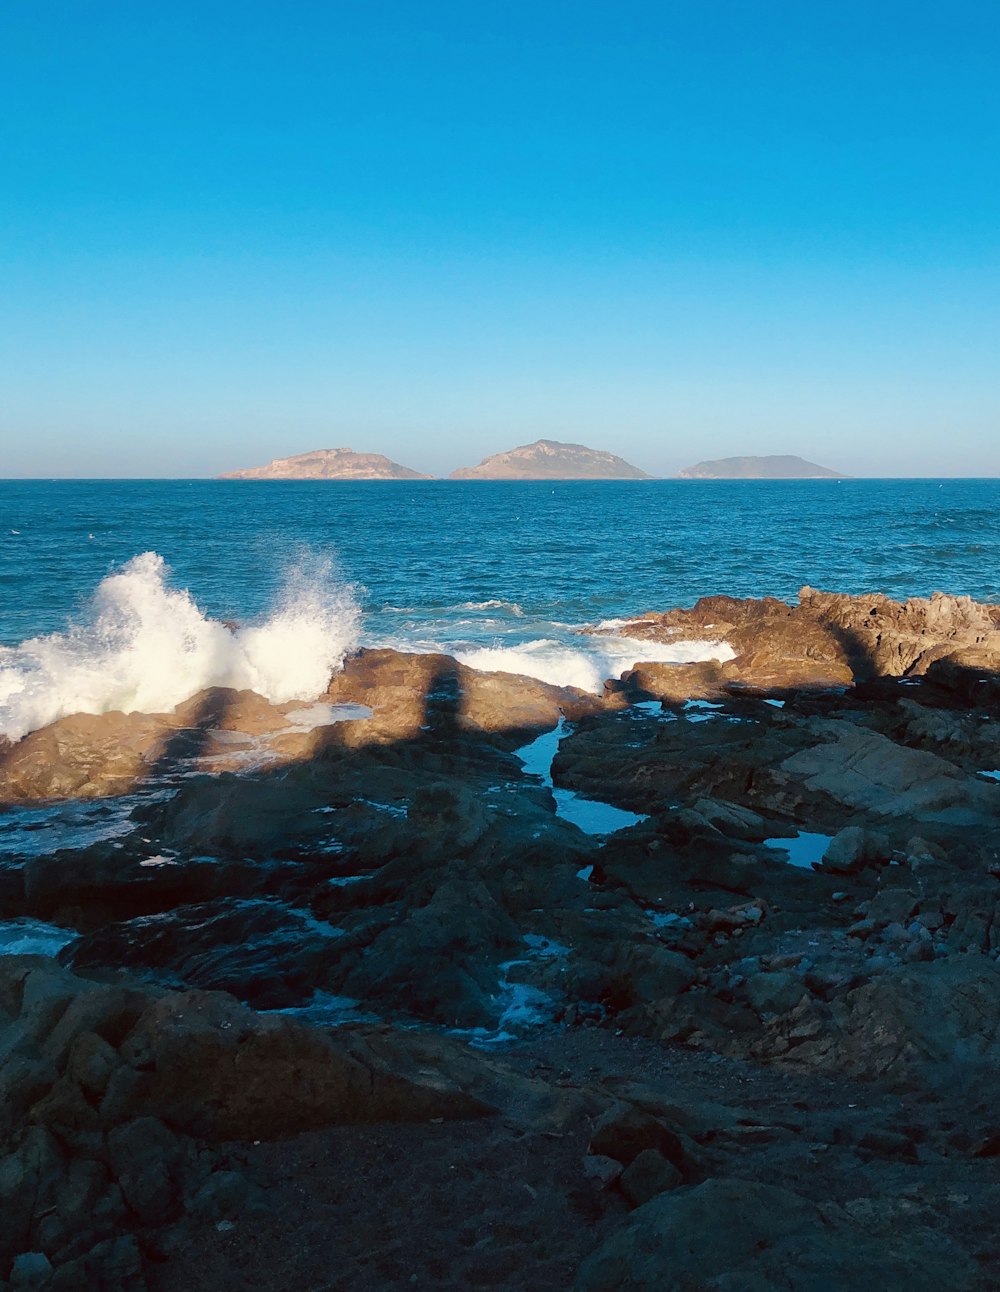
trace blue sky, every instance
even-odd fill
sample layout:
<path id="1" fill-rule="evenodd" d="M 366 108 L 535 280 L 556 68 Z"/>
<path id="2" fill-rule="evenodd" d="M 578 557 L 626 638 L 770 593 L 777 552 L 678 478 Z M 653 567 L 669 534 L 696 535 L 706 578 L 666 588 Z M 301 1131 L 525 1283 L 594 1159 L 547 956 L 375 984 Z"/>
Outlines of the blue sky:
<path id="1" fill-rule="evenodd" d="M 543 435 L 613 449 L 656 475 L 726 454 L 796 452 L 854 474 L 1000 474 L 1000 5 L 753 0 L 452 3 L 100 3 L 6 0 L 0 21 L 0 475 L 206 475 L 317 447 L 349 444 L 436 473 Z"/>

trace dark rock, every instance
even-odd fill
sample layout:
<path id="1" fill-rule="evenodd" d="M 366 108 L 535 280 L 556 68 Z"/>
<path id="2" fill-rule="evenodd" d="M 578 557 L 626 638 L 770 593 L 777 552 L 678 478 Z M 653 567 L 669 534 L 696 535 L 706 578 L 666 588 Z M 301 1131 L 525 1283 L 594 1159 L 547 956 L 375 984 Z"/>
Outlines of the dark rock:
<path id="1" fill-rule="evenodd" d="M 341 991 L 450 1026 L 467 1027 L 496 1025 L 498 963 L 513 959 L 524 944 L 520 930 L 484 883 L 456 878 L 442 881 L 425 905 L 410 909 L 408 917 L 387 927 L 339 982 Z"/>
<path id="2" fill-rule="evenodd" d="M 879 1156 L 900 1158 L 913 1161 L 917 1158 L 916 1147 L 912 1139 L 906 1134 L 882 1128 L 867 1131 L 858 1141 L 859 1147 Z"/>
<path id="3" fill-rule="evenodd" d="M 627 1200 L 635 1207 L 641 1206 L 656 1196 L 683 1183 L 683 1176 L 676 1166 L 655 1149 L 646 1149 L 639 1153 L 621 1175 L 620 1187 Z"/>
<path id="4" fill-rule="evenodd" d="M 310 913 L 267 900 L 229 900 L 191 906 L 111 925 L 78 940 L 69 950 L 68 961 L 81 971 L 106 966 L 125 966 L 133 970 L 159 970 L 162 982 L 229 992 L 262 1008 L 279 1008 L 296 1003 L 311 994 L 335 952 L 334 943 L 340 930 L 316 920 Z"/>
<path id="5" fill-rule="evenodd" d="M 785 1013 L 795 1007 L 808 991 L 801 977 L 788 972 L 762 972 L 749 977 L 745 988 L 750 1005 L 762 1016 Z"/>
<path id="6" fill-rule="evenodd" d="M 847 1219 L 831 1224 L 811 1202 L 787 1190 L 738 1179 L 710 1179 L 697 1186 L 671 1190 L 640 1207 L 582 1264 L 573 1286 L 579 1292 L 616 1292 L 623 1288 L 661 1292 L 683 1292 L 694 1287 L 712 1287 L 729 1292 L 780 1288 L 795 1292 L 856 1286 L 860 1269 L 866 1285 L 892 1292 L 936 1292 L 943 1287 L 970 1292 L 979 1285 L 978 1271 L 967 1255 L 934 1232 L 912 1228 L 896 1237 L 885 1232 L 869 1234 Z"/>
<path id="7" fill-rule="evenodd" d="M 837 832 L 828 846 L 822 860 L 823 869 L 839 874 L 853 874 L 869 865 L 877 864 L 887 859 L 890 852 L 890 845 L 884 834 L 851 825 Z"/>
<path id="8" fill-rule="evenodd" d="M 48 1284 L 52 1274 L 52 1264 L 42 1252 L 26 1252 L 19 1255 L 14 1259 L 10 1276 L 10 1285 L 12 1289 L 42 1288 Z"/>
<path id="9" fill-rule="evenodd" d="M 115 1128 L 108 1134 L 108 1151 L 111 1168 L 128 1206 L 142 1224 L 161 1224 L 171 1216 L 177 1203 L 177 1181 L 182 1149 L 176 1137 L 161 1121 L 153 1117 L 141 1117 Z"/>
<path id="10" fill-rule="evenodd" d="M 100 1292 L 146 1292 L 147 1287 L 141 1255 L 135 1236 L 127 1234 L 99 1243 L 85 1255 L 59 1266 L 50 1284 L 51 1292 L 78 1292 L 82 1289 L 94 1289 Z"/>
<path id="11" fill-rule="evenodd" d="M 43 1248 L 61 1263 L 84 1254 L 98 1242 L 108 1237 L 124 1218 L 124 1207 L 118 1189 L 112 1191 L 107 1169 L 101 1161 L 81 1157 L 70 1160 L 56 1190 L 54 1208 L 42 1221 L 39 1227 Z M 50 1233 L 45 1234 L 46 1225 L 51 1225 Z"/>
<path id="12" fill-rule="evenodd" d="M 117 1051 L 102 1037 L 93 1031 L 81 1031 L 76 1036 L 70 1046 L 66 1065 L 67 1075 L 77 1083 L 88 1096 L 99 1097 L 105 1093 L 111 1075 L 119 1061 Z"/>
<path id="13" fill-rule="evenodd" d="M 245 1175 L 235 1171 L 220 1170 L 212 1173 L 190 1200 L 186 1208 L 187 1214 L 200 1221 L 215 1223 L 223 1219 L 233 1219 L 239 1217 L 246 1208 L 250 1187 Z"/>
<path id="14" fill-rule="evenodd" d="M 28 1057 L 20 1054 L 12 1054 L 0 1063 L 0 1130 L 12 1130 L 21 1124 L 29 1108 L 47 1095 L 58 1078 L 58 1073 L 54 1066 L 46 1061 Z"/>
<path id="15" fill-rule="evenodd" d="M 627 1166 L 646 1150 L 654 1150 L 682 1173 L 687 1165 L 684 1143 L 679 1135 L 658 1119 L 630 1105 L 622 1103 L 609 1108 L 595 1123 L 590 1142 L 590 1152 L 612 1158 Z"/>
<path id="16" fill-rule="evenodd" d="M 98 1130 L 99 1118 L 96 1109 L 87 1098 L 76 1081 L 65 1075 L 58 1078 L 51 1088 L 30 1110 L 30 1118 L 37 1123 L 47 1125 L 60 1134 L 67 1132 L 90 1132 Z"/>
<path id="17" fill-rule="evenodd" d="M 869 905 L 868 918 L 876 923 L 887 924 L 895 923 L 906 924 L 917 910 L 920 898 L 913 893 L 901 888 L 886 888 L 877 893 Z"/>
<path id="18" fill-rule="evenodd" d="M 262 1018 L 221 993 L 192 992 L 155 1001 L 120 1048 L 123 1058 L 136 1072 L 131 1088 L 113 1078 L 101 1108 L 102 1115 L 120 1120 L 151 1112 L 175 1128 L 213 1141 L 235 1138 L 271 1138 L 322 1125 L 376 1121 L 478 1116 L 491 1110 L 480 1100 L 463 1094 L 436 1071 L 398 1075 L 357 1037 L 350 1050 L 329 1035 L 282 1018 Z"/>
<path id="19" fill-rule="evenodd" d="M 57 1187 L 65 1172 L 65 1157 L 55 1137 L 43 1126 L 30 1126 L 25 1131 L 18 1147 L 0 1160 L 0 1213 L 3 1217 L 3 1224 L 0 1228 L 0 1257 L 11 1257 L 20 1252 L 30 1250 L 36 1216 L 44 1212 L 51 1203 Z"/>
<path id="20" fill-rule="evenodd" d="M 583 1161 L 583 1168 L 585 1176 L 601 1188 L 608 1188 L 620 1178 L 624 1169 L 622 1163 L 614 1158 L 591 1152 Z"/>

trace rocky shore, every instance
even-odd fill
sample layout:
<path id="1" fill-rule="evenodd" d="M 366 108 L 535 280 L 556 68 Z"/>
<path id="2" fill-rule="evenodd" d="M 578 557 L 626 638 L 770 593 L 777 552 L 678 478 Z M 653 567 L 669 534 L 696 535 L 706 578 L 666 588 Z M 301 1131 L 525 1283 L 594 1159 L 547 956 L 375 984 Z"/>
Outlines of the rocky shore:
<path id="1" fill-rule="evenodd" d="M 250 692 L 206 691 L 171 714 L 75 715 L 0 748 L 0 947 L 0 1008 L 0 1287 L 70 1289 L 404 1288 L 619 1289 L 990 1289 L 1000 1272 L 1000 608 L 946 596 L 904 603 L 803 590 L 797 605 L 707 597 L 692 609 L 642 615 L 621 631 L 632 637 L 728 641 L 736 657 L 723 664 L 637 665 L 596 695 L 467 668 L 445 656 L 359 651 L 315 704 L 274 706 Z"/>

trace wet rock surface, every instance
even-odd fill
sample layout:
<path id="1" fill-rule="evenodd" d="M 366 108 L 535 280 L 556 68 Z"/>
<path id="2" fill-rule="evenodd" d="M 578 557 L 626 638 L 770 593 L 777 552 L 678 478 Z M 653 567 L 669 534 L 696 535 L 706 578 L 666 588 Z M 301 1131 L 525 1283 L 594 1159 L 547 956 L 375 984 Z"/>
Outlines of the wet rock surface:
<path id="1" fill-rule="evenodd" d="M 206 693 L 174 714 L 67 719 L 0 751 L 0 945 L 49 954 L 0 956 L 0 1278 L 12 1287 L 265 1287 L 758 1288 L 995 1286 L 1000 1257 L 992 1217 L 1000 1200 L 1000 780 L 1000 707 L 998 610 L 951 597 L 905 604 L 804 592 L 800 607 L 717 598 L 638 622 L 635 633 L 726 637 L 738 653 L 727 665 L 638 666 L 595 697 L 508 675 L 478 674 L 444 657 L 360 652 L 314 706 L 272 706 L 248 693 Z M 558 725 L 550 768 L 527 769 L 518 751 Z M 636 823 L 608 834 L 589 801 L 631 812 Z"/>

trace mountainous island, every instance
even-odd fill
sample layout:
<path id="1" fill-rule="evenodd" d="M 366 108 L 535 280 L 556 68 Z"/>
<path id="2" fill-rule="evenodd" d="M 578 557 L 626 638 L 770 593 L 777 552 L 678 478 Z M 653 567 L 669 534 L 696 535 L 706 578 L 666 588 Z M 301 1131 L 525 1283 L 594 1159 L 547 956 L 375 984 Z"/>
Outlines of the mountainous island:
<path id="1" fill-rule="evenodd" d="M 448 479 L 547 480 L 596 479 L 617 480 L 654 478 L 617 455 L 578 444 L 543 439 L 486 457 L 476 466 L 459 468 L 451 472 Z M 423 480 L 435 478 L 399 464 L 379 453 L 359 453 L 348 447 L 320 449 L 272 461 L 268 464 L 225 473 L 218 479 L 243 480 Z M 734 457 L 700 462 L 677 473 L 679 479 L 846 479 L 841 473 L 792 455 Z"/>
<path id="2" fill-rule="evenodd" d="M 541 439 L 536 442 L 486 457 L 477 466 L 457 469 L 450 474 L 449 479 L 519 479 L 523 480 L 592 479 L 648 479 L 653 478 L 616 455 L 577 444 Z"/>
<path id="3" fill-rule="evenodd" d="M 743 456 L 704 461 L 680 471 L 677 478 L 686 479 L 843 479 L 848 478 L 840 473 L 793 455 L 769 455 L 765 456 Z"/>
<path id="4" fill-rule="evenodd" d="M 416 471 L 398 464 L 381 454 L 371 453 L 358 453 L 347 447 L 316 450 L 286 458 L 276 458 L 266 465 L 225 473 L 219 479 L 264 480 L 414 480 L 432 478 Z"/>

